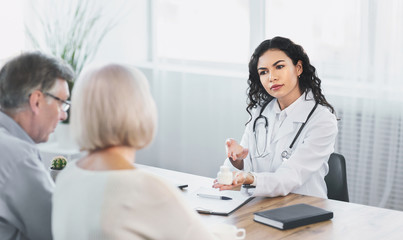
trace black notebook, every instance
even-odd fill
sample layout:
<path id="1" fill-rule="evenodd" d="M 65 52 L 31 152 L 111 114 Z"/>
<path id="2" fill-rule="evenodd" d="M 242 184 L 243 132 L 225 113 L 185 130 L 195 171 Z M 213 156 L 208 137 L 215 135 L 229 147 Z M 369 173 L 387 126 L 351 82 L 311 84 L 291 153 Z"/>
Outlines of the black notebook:
<path id="1" fill-rule="evenodd" d="M 254 213 L 254 220 L 261 223 L 280 229 L 288 229 L 328 220 L 333 218 L 333 212 L 328 211 L 320 208 L 305 204 L 297 204 L 293 205 L 269 210 Z"/>

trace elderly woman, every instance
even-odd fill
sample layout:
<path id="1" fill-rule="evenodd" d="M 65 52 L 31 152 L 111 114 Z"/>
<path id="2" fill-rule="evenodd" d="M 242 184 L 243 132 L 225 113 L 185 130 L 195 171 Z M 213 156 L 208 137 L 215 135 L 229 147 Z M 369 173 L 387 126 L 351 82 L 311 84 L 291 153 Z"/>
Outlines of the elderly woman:
<path id="1" fill-rule="evenodd" d="M 156 127 L 156 108 L 145 77 L 140 71 L 117 65 L 108 65 L 89 72 L 77 81 L 72 96 L 72 133 L 81 149 L 89 152 L 86 156 L 69 164 L 58 177 L 53 199 L 52 232 L 55 239 L 190 239 L 216 239 L 215 235 L 208 230 L 194 210 L 188 209 L 178 190 L 157 177 L 135 167 L 134 162 L 136 155 L 136 151 L 146 146 L 152 141 Z"/>

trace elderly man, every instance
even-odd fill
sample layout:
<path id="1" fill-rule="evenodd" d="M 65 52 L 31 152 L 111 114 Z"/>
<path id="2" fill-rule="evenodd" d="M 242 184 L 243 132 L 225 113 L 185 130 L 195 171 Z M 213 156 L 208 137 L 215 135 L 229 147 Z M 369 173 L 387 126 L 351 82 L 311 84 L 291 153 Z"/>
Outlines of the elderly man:
<path id="1" fill-rule="evenodd" d="M 72 81 L 73 73 L 71 67 L 56 59 L 37 52 L 23 54 L 11 60 L 3 66 L 0 72 L 0 211 L 0 240 L 17 239 L 51 239 L 51 200 L 54 184 L 43 164 L 38 150 L 35 143 L 46 142 L 60 120 L 66 119 L 68 109 L 70 104 L 67 100 L 69 96 L 68 81 Z"/>

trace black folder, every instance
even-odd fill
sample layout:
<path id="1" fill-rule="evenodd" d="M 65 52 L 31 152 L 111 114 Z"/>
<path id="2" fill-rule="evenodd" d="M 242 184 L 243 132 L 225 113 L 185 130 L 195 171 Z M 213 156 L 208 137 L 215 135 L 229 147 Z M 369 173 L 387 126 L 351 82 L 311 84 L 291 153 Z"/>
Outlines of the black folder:
<path id="1" fill-rule="evenodd" d="M 297 204 L 284 207 L 254 213 L 254 221 L 262 223 L 282 230 L 293 228 L 323 221 L 328 220 L 333 218 L 333 212 L 309 205 L 305 204 Z"/>

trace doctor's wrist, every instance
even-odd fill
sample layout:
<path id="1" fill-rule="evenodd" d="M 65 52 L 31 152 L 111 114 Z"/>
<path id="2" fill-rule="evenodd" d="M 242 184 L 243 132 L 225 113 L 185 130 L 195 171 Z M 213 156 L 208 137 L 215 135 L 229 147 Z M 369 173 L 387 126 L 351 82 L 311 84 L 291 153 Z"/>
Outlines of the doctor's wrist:
<path id="1" fill-rule="evenodd" d="M 228 157 L 228 159 L 233 166 L 239 170 L 242 170 L 244 167 L 244 160 L 234 160 L 230 157 Z"/>
<path id="2" fill-rule="evenodd" d="M 247 172 L 246 175 L 244 184 L 253 185 L 255 186 L 256 182 L 256 178 L 254 174 L 250 172 Z"/>

